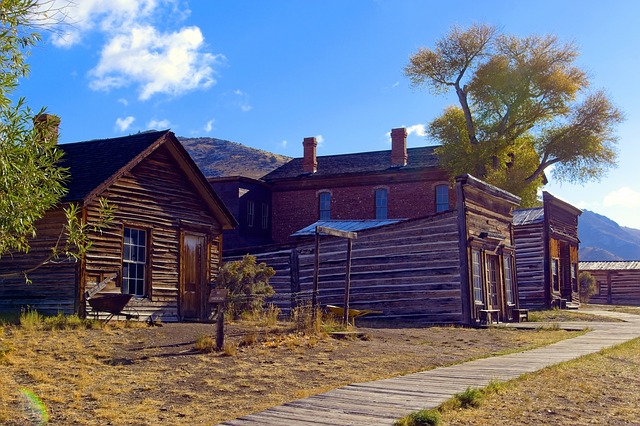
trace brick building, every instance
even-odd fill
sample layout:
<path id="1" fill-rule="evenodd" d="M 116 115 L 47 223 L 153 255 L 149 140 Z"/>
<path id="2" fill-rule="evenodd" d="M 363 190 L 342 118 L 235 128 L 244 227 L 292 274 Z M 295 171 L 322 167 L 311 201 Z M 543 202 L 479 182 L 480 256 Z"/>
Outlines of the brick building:
<path id="1" fill-rule="evenodd" d="M 438 160 L 434 153 L 434 147 L 406 148 L 407 132 L 405 128 L 396 128 L 391 131 L 392 145 L 391 150 L 327 156 L 316 156 L 317 141 L 313 136 L 303 140 L 304 156 L 292 160 L 262 178 L 271 186 L 271 218 L 272 240 L 277 243 L 286 242 L 294 232 L 319 220 L 386 219 L 405 219 L 421 217 L 453 209 L 456 201 L 452 183 L 445 171 L 438 166 Z"/>

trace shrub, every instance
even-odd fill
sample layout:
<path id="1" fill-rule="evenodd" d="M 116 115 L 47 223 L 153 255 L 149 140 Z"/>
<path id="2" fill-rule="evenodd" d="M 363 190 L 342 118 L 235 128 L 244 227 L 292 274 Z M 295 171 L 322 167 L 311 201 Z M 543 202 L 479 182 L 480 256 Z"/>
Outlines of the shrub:
<path id="1" fill-rule="evenodd" d="M 394 422 L 394 426 L 436 426 L 440 425 L 442 420 L 440 414 L 437 410 L 431 409 L 425 409 L 410 414 L 399 420 Z"/>
<path id="2" fill-rule="evenodd" d="M 215 339 L 209 336 L 199 336 L 196 340 L 195 345 L 195 349 L 201 352 L 213 352 L 216 348 L 216 344 Z"/>
<path id="3" fill-rule="evenodd" d="M 596 293 L 596 279 L 588 272 L 584 271 L 579 274 L 580 302 L 587 303 L 592 295 Z"/>
<path id="4" fill-rule="evenodd" d="M 467 408 L 471 407 L 476 408 L 480 406 L 482 401 L 483 393 L 480 389 L 474 388 L 467 388 L 464 392 L 458 393 L 454 395 L 454 398 L 458 400 L 461 408 Z"/>
<path id="5" fill-rule="evenodd" d="M 265 298 L 274 294 L 274 290 L 269 284 L 269 279 L 275 274 L 275 270 L 264 263 L 257 263 L 255 257 L 247 254 L 239 261 L 228 262 L 221 267 L 216 282 L 217 287 L 228 289 L 228 298 L 229 306 L 227 310 L 229 314 L 236 318 L 240 316 L 244 312 L 249 312 L 263 309 L 264 302 Z"/>

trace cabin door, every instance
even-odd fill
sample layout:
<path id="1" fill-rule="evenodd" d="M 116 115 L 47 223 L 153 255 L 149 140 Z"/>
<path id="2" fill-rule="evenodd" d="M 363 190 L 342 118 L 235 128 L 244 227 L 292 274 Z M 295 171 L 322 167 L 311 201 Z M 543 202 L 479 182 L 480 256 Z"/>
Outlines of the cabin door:
<path id="1" fill-rule="evenodd" d="M 196 319 L 203 319 L 205 308 L 206 293 L 208 288 L 207 271 L 207 244 L 206 235 L 197 233 L 185 232 L 182 235 L 181 254 L 181 264 L 180 315 L 183 320 Z"/>
<path id="2" fill-rule="evenodd" d="M 486 257 L 487 290 L 488 299 L 487 302 L 489 309 L 500 309 L 499 299 L 499 271 L 498 266 L 499 264 L 497 255 L 491 255 L 487 254 Z"/>

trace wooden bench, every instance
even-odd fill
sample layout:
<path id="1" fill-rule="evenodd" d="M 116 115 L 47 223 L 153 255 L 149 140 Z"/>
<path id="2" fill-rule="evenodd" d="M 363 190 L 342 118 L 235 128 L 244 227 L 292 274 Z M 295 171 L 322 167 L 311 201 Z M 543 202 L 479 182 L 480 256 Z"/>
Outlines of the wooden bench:
<path id="1" fill-rule="evenodd" d="M 480 323 L 483 324 L 491 324 L 498 323 L 499 321 L 499 315 L 500 311 L 496 309 L 480 309 L 479 311 L 480 319 Z"/>
<path id="2" fill-rule="evenodd" d="M 513 315 L 513 320 L 517 322 L 529 321 L 528 312 L 530 311 L 527 309 L 518 309 L 514 308 L 512 311 Z"/>

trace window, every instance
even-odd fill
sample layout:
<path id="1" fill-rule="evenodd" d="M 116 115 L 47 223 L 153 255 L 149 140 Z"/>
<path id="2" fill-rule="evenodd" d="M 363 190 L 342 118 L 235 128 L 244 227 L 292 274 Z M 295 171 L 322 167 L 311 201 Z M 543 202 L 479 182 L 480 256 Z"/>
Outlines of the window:
<path id="1" fill-rule="evenodd" d="M 560 292 L 559 268 L 559 259 L 555 258 L 553 258 L 551 263 L 552 269 L 552 287 L 553 291 L 558 292 Z"/>
<path id="2" fill-rule="evenodd" d="M 266 203 L 262 203 L 262 229 L 268 229 L 269 223 L 269 205 Z"/>
<path id="3" fill-rule="evenodd" d="M 505 289 L 506 295 L 506 300 L 507 304 L 511 305 L 515 305 L 515 301 L 513 284 L 512 267 L 512 256 L 509 254 L 505 254 L 503 258 L 504 264 Z"/>
<path id="4" fill-rule="evenodd" d="M 481 254 L 479 250 L 472 250 L 472 267 L 474 299 L 475 303 L 484 305 L 483 286 L 482 269 L 481 258 Z"/>
<path id="5" fill-rule="evenodd" d="M 375 189 L 375 219 L 387 219 L 387 189 Z"/>
<path id="6" fill-rule="evenodd" d="M 572 263 L 571 266 L 571 277 L 572 291 L 575 293 L 579 292 L 578 291 L 578 277 L 577 279 L 578 273 L 577 275 L 578 266 L 576 263 Z"/>
<path id="7" fill-rule="evenodd" d="M 139 229 L 124 227 L 124 234 L 123 257 L 122 266 L 123 270 L 122 277 L 122 293 L 138 296 L 145 296 L 145 290 L 146 271 L 147 261 L 147 231 Z"/>
<path id="8" fill-rule="evenodd" d="M 330 210 L 331 198 L 331 194 L 328 192 L 321 192 L 319 195 L 319 220 L 330 220 L 331 218 Z"/>
<path id="9" fill-rule="evenodd" d="M 498 282 L 499 278 L 498 259 L 497 255 L 493 255 L 485 254 L 485 264 L 487 276 L 488 292 L 488 302 L 491 308 L 496 308 L 499 306 L 498 301 Z"/>
<path id="10" fill-rule="evenodd" d="M 436 212 L 441 212 L 449 210 L 449 185 L 438 185 L 435 187 L 436 201 Z"/>
<path id="11" fill-rule="evenodd" d="M 255 205 L 254 201 L 247 201 L 247 226 L 249 227 L 253 227 L 254 225 L 255 211 Z"/>

